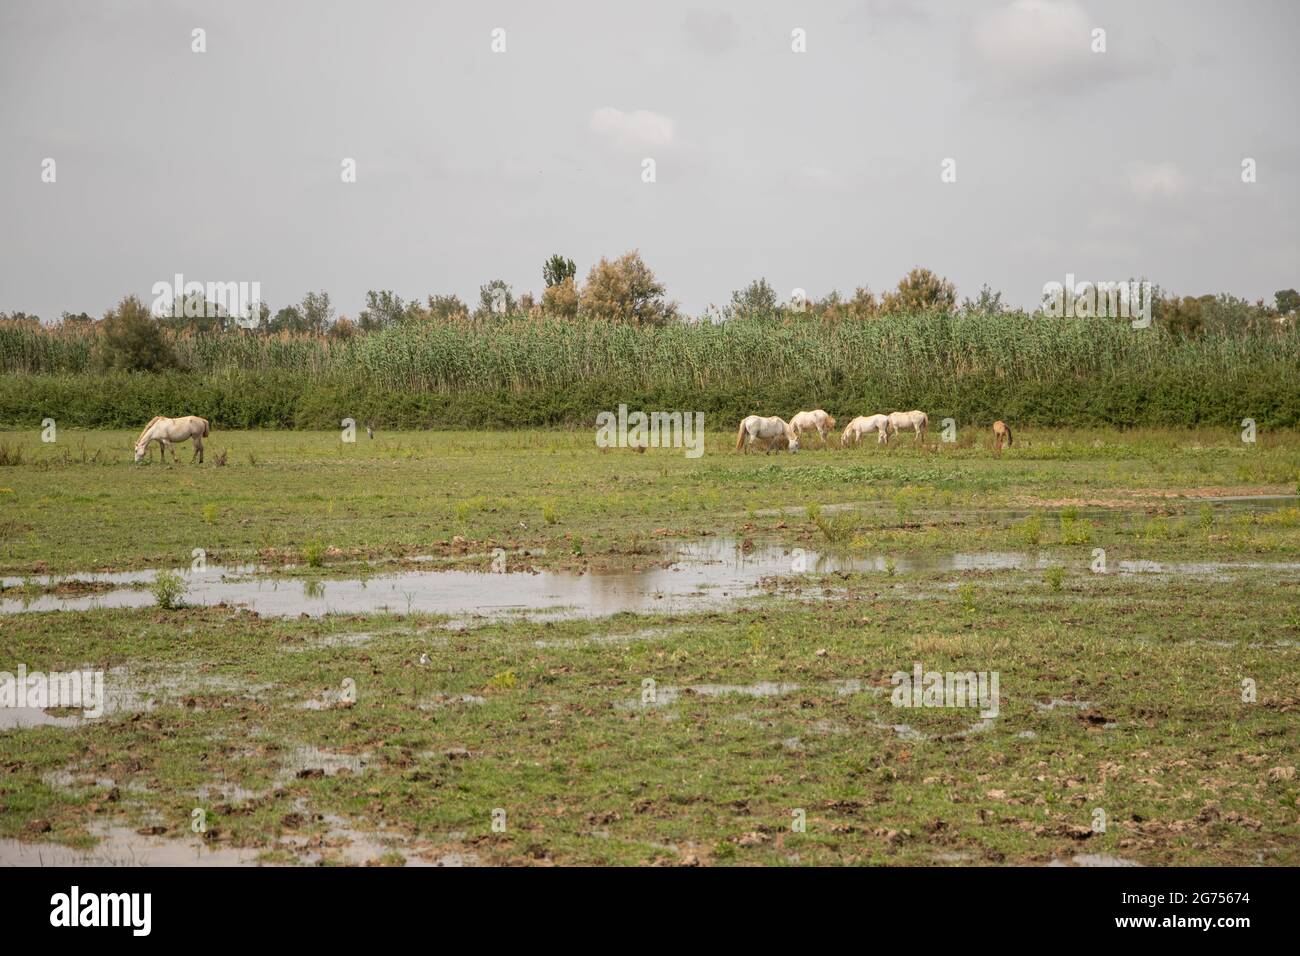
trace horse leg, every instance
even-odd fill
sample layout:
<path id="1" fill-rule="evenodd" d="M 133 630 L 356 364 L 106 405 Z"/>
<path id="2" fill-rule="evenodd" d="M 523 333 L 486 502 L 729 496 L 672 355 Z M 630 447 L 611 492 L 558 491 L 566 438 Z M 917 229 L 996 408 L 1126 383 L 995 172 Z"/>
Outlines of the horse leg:
<path id="1" fill-rule="evenodd" d="M 194 453 L 191 460 L 193 462 L 196 457 L 200 465 L 203 461 L 203 446 L 201 438 L 198 436 L 193 437 L 194 449 Z"/>

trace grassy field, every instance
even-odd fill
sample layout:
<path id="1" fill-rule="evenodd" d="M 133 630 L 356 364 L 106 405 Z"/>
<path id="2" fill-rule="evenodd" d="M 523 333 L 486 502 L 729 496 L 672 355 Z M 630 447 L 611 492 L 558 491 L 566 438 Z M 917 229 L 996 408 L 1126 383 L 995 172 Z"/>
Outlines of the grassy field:
<path id="1" fill-rule="evenodd" d="M 590 432 L 386 433 L 344 444 L 337 432 L 214 432 L 205 465 L 131 465 L 131 432 L 0 433 L 0 570 L 21 594 L 73 587 L 38 575 L 188 566 L 197 547 L 214 563 L 262 562 L 274 573 L 330 579 L 386 567 L 486 568 L 492 547 L 529 550 L 509 570 L 593 571 L 663 564 L 666 544 L 718 537 L 883 560 L 879 570 L 784 574 L 747 603 L 696 613 L 489 622 L 464 628 L 424 614 L 270 619 L 227 606 L 0 614 L 0 670 L 101 668 L 125 698 L 108 716 L 79 725 L 0 731 L 0 859 L 17 841 L 87 846 L 110 830 L 224 848 L 267 862 L 1035 864 L 1105 856 L 1146 864 L 1300 864 L 1300 785 L 1295 774 L 1300 690 L 1300 508 L 1294 500 L 1253 507 L 1214 502 L 1222 496 L 1296 494 L 1300 471 L 1300 434 L 1262 430 L 1252 446 L 1232 431 L 1017 430 L 1015 448 L 995 455 L 982 431 L 961 428 L 957 440 L 792 454 L 737 455 L 728 434 L 710 434 L 705 455 L 596 449 Z M 891 674 L 925 670 L 999 673 L 1000 713 L 986 722 L 970 709 L 893 707 Z M 895 572 L 894 565 L 959 551 L 1034 553 L 1030 568 Z M 1122 561 L 1193 565 L 1183 573 L 1114 573 Z M 208 822 L 202 839 L 190 831 L 196 808 Z M 1092 572 L 1099 547 L 1113 570 Z"/>

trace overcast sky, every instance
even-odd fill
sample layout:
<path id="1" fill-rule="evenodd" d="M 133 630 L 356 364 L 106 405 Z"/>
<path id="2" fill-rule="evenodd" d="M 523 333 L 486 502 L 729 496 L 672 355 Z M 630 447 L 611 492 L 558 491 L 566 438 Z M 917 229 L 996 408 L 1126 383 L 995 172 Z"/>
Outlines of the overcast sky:
<path id="1" fill-rule="evenodd" d="M 1210 3 L 1183 0 L 672 2 L 288 2 L 281 0 L 198 2 L 4 0 L 0 12 L 0 310 L 26 310 L 51 321 L 63 311 L 101 313 L 129 291 L 147 298 L 158 280 L 257 281 L 274 310 L 317 288 L 329 291 L 339 311 L 355 317 L 367 289 L 392 289 L 405 298 L 449 291 L 476 302 L 478 285 L 501 276 L 518 292 L 542 290 L 542 261 L 556 251 L 576 260 L 581 278 L 598 258 L 636 248 L 686 310 L 696 313 L 761 275 L 781 294 L 889 287 L 916 264 L 936 269 L 972 297 L 986 281 L 1017 305 L 1035 305 L 1046 281 L 1150 278 L 1183 295 L 1225 291 L 1253 299 L 1300 283 L 1300 4 L 1283 0 Z M 341 182 L 343 158 L 356 159 L 357 182 Z M 1244 157 L 1256 159 L 1257 183 L 1242 183 Z M 193 28 L 206 30 L 206 53 L 191 52 Z M 943 159 L 956 160 L 956 183 L 941 182 Z M 56 160 L 56 183 L 41 182 L 44 158 Z M 1094 28 L 1105 29 L 1106 53 L 1092 53 Z M 657 182 L 642 182 L 644 158 L 655 159 Z M 806 30 L 806 53 L 792 51 L 794 29 Z M 493 53 L 493 28 L 505 30 L 505 53 Z"/>

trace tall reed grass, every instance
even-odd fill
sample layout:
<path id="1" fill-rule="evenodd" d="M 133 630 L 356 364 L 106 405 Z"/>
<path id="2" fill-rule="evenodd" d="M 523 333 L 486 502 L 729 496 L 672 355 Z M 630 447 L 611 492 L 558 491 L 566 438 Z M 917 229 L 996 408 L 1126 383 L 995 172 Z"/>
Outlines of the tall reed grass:
<path id="1" fill-rule="evenodd" d="M 1220 333 L 1181 339 L 1158 326 L 1136 331 L 1122 320 L 932 313 L 824 325 L 753 320 L 641 327 L 610 323 L 515 319 L 488 326 L 467 323 L 395 328 L 347 337 L 242 332 L 168 334 L 185 372 L 112 378 L 96 373 L 94 328 L 40 329 L 24 323 L 0 323 L 0 369 L 17 383 L 0 390 L 0 420 L 12 422 L 20 396 L 77 409 L 70 424 L 106 424 L 180 400 L 191 410 L 240 400 L 258 405 L 234 417 L 251 424 L 292 426 L 328 421 L 366 405 L 372 418 L 394 424 L 438 424 L 441 416 L 509 421 L 522 407 L 532 424 L 584 423 L 609 403 L 642 401 L 730 416 L 748 411 L 788 414 L 796 405 L 823 405 L 836 414 L 907 406 L 976 416 L 1017 417 L 1022 422 L 1153 424 L 1233 423 L 1245 416 L 1274 425 L 1300 425 L 1300 331 L 1293 327 L 1239 335 Z M 117 396 L 100 402 L 70 393 L 102 390 L 113 379 Z M 114 411 L 133 394 L 146 408 Z"/>

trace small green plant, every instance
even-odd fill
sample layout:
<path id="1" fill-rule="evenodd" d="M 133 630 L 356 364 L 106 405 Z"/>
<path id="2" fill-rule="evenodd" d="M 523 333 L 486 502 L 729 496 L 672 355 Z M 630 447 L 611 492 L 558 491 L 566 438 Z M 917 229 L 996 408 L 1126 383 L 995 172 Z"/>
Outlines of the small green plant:
<path id="1" fill-rule="evenodd" d="M 1029 515 L 1017 527 L 1017 532 L 1022 541 L 1027 545 L 1038 545 L 1041 539 L 1042 526 L 1041 517 L 1037 515 Z"/>
<path id="2" fill-rule="evenodd" d="M 1065 575 L 1065 568 L 1060 565 L 1052 565 L 1045 570 L 1044 575 L 1044 580 L 1051 588 L 1055 593 L 1061 591 Z"/>
<path id="3" fill-rule="evenodd" d="M 493 674 L 486 685 L 489 690 L 507 690 L 516 686 L 517 682 L 517 677 L 512 668 Z"/>
<path id="4" fill-rule="evenodd" d="M 1092 527 L 1089 521 L 1080 521 L 1062 512 L 1060 519 L 1060 526 L 1062 543 L 1069 545 L 1088 544 L 1091 540 Z"/>
<path id="5" fill-rule="evenodd" d="M 1214 511 L 1211 505 L 1206 504 L 1201 507 L 1199 511 L 1199 524 L 1202 529 L 1207 531 L 1214 525 Z"/>
<path id="6" fill-rule="evenodd" d="M 207 524 L 211 525 L 215 524 L 218 516 L 218 506 L 214 503 L 208 503 L 203 506 L 203 519 Z"/>
<path id="7" fill-rule="evenodd" d="M 892 556 L 886 556 L 885 561 L 885 571 L 888 576 L 895 576 L 897 568 L 895 560 Z"/>
<path id="8" fill-rule="evenodd" d="M 183 577 L 175 571 L 159 571 L 156 575 L 150 589 L 159 608 L 170 610 L 180 607 L 186 587 Z"/>
<path id="9" fill-rule="evenodd" d="M 850 539 L 856 530 L 856 522 L 852 516 L 847 514 L 841 514 L 829 520 L 824 518 L 819 513 L 814 520 L 819 530 L 830 544 L 840 544 Z"/>
<path id="10" fill-rule="evenodd" d="M 959 599 L 964 610 L 968 612 L 974 612 L 976 609 L 976 588 L 971 582 L 965 582 L 958 588 L 958 593 Z"/>
<path id="11" fill-rule="evenodd" d="M 542 507 L 542 517 L 546 524 L 553 525 L 557 523 L 558 519 L 558 511 L 553 501 L 545 501 Z"/>
<path id="12" fill-rule="evenodd" d="M 816 502 L 812 502 L 806 505 L 806 513 L 809 521 L 815 524 L 819 521 L 821 513 L 820 504 Z"/>
<path id="13" fill-rule="evenodd" d="M 309 567 L 318 568 L 323 566 L 326 551 L 326 547 L 322 541 L 316 539 L 306 544 L 302 549 L 302 559 Z"/>

